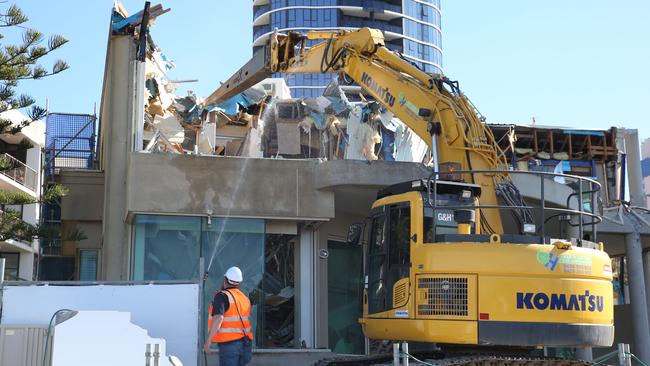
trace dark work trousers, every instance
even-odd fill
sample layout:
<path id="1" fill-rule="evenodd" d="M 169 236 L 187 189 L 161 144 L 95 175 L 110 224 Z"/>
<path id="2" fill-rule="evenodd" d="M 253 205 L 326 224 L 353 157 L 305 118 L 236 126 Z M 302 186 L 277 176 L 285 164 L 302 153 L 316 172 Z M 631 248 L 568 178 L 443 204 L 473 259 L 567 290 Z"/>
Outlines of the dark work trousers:
<path id="1" fill-rule="evenodd" d="M 218 344 L 219 348 L 219 366 L 245 366 L 251 361 L 252 355 L 252 341 L 244 339 Z"/>

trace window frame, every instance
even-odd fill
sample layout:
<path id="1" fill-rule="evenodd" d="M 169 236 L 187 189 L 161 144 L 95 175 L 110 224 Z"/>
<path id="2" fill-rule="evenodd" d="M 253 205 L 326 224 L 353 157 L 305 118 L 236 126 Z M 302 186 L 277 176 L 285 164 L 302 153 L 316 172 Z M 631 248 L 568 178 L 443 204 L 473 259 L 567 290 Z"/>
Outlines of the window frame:
<path id="1" fill-rule="evenodd" d="M 368 314 L 376 314 L 388 311 L 393 310 L 393 285 L 403 278 L 410 278 L 412 240 L 411 239 L 413 234 L 412 230 L 413 208 L 410 201 L 402 201 L 385 205 L 372 211 L 369 216 L 370 222 L 370 231 L 367 254 L 366 268 L 368 299 Z M 393 246 L 391 234 L 391 212 L 396 209 L 403 209 L 406 208 L 408 213 L 408 235 L 407 237 L 408 263 L 402 264 L 392 264 L 392 246 Z M 375 247 L 375 220 L 380 217 L 384 217 L 383 228 L 383 236 L 384 244 L 382 253 L 370 251 Z M 371 291 L 377 282 L 381 282 L 384 288 L 384 302 L 383 306 L 371 307 Z M 378 274 L 377 279 L 371 282 L 370 271 L 378 268 L 372 259 L 377 257 L 383 257 L 381 261 L 382 266 Z M 407 275 L 393 279 L 392 270 L 397 267 L 402 267 L 407 268 Z"/>
<path id="2" fill-rule="evenodd" d="M 3 278 L 5 278 L 8 271 L 10 267 L 7 266 L 7 257 L 10 256 L 15 256 L 17 257 L 15 270 L 16 276 L 15 274 L 15 279 L 7 279 L 10 280 L 18 280 L 20 277 L 20 253 L 10 252 L 0 252 L 0 258 L 4 258 L 5 260 L 5 270 L 4 268 L 5 273 L 2 273 Z"/>
<path id="3" fill-rule="evenodd" d="M 98 280 L 100 260 L 100 254 L 98 249 L 79 249 L 78 252 L 78 261 L 79 259 L 78 273 L 77 277 L 78 277 L 80 281 L 96 281 Z M 89 252 L 94 252 L 96 256 L 95 257 L 95 278 L 93 279 L 83 279 L 81 278 L 82 268 L 82 259 L 83 253 L 91 253 Z"/>

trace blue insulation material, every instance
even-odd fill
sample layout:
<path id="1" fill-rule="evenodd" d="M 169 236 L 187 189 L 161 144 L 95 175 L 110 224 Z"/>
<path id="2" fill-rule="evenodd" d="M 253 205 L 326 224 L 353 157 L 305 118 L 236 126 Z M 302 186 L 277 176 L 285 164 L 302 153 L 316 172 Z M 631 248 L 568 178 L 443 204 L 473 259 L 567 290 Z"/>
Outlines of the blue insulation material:
<path id="1" fill-rule="evenodd" d="M 566 134 L 579 135 L 586 135 L 603 137 L 605 136 L 605 132 L 601 131 L 587 130 L 564 130 L 562 131 Z"/>
<path id="2" fill-rule="evenodd" d="M 326 125 L 326 123 L 325 114 L 312 111 L 308 115 L 313 119 L 316 126 L 319 130 L 321 130 L 325 129 Z"/>
<path id="3" fill-rule="evenodd" d="M 227 115 L 236 115 L 239 110 L 239 106 L 242 106 L 243 108 L 247 108 L 257 103 L 258 102 L 252 101 L 243 93 L 235 96 L 217 106 L 220 109 Z"/>

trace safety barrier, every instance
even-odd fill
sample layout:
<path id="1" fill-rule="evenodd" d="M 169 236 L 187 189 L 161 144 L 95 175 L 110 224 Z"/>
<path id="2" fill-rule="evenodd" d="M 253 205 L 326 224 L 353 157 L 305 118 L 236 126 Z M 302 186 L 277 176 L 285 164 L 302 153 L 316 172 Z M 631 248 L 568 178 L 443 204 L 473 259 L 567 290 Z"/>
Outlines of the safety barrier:
<path id="1" fill-rule="evenodd" d="M 595 242 L 597 238 L 596 225 L 602 221 L 602 204 L 599 196 L 600 188 L 600 183 L 590 178 L 573 175 L 537 171 L 493 170 L 455 170 L 448 172 L 433 172 L 429 177 L 427 183 L 427 191 L 428 197 L 426 205 L 434 210 L 434 216 L 436 210 L 470 209 L 508 211 L 514 212 L 523 227 L 526 224 L 536 224 L 528 227 L 532 232 L 524 227 L 520 228 L 523 233 L 541 236 L 543 241 L 547 237 L 546 226 L 550 220 L 556 219 L 578 229 L 579 233 L 577 237 L 580 241 L 585 238 L 585 226 L 590 226 L 591 230 L 589 240 Z M 441 181 L 458 180 L 471 174 L 482 174 L 487 175 L 494 179 L 498 198 L 505 204 L 491 205 L 482 204 L 457 206 L 439 205 L 437 201 L 437 184 Z M 539 198 L 539 205 L 531 205 L 526 202 L 512 179 L 519 175 L 531 177 L 539 183 L 537 194 L 534 198 Z M 556 207 L 547 205 L 549 183 L 568 187 L 566 199 L 563 205 Z M 540 225 L 533 223 L 533 213 L 539 216 L 536 220 Z"/>

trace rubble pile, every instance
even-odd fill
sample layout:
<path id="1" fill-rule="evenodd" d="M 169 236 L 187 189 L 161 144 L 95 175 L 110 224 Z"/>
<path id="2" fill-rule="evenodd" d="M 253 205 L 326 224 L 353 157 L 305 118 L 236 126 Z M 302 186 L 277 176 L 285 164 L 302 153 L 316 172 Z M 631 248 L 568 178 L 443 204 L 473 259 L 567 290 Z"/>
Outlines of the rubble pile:
<path id="1" fill-rule="evenodd" d="M 144 10 L 130 16 L 118 6 L 113 13 L 113 34 L 132 34 L 136 42 L 140 43 L 139 57 L 145 62 L 143 91 L 144 115 L 141 127 L 142 152 L 161 153 L 299 159 L 315 158 L 328 160 L 351 159 L 426 162 L 430 160 L 426 143 L 408 129 L 405 125 L 379 104 L 360 95 L 360 102 L 350 102 L 335 78 L 321 96 L 316 98 L 293 98 L 284 79 L 268 79 L 219 105 L 206 104 L 204 99 L 190 91 L 185 95 L 177 95 L 178 84 L 189 81 L 170 80 L 166 74 L 176 66 L 153 41 L 148 29 L 156 18 L 170 10 L 156 4 L 147 10 L 148 17 L 143 17 Z"/>

